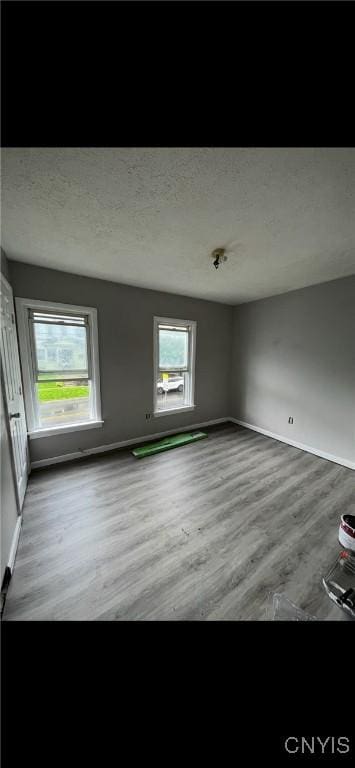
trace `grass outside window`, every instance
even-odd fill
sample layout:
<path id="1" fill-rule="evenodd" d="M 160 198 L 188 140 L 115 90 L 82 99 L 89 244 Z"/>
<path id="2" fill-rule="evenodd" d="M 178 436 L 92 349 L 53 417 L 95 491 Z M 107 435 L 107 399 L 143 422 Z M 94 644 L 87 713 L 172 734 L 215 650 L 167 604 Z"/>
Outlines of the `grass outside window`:
<path id="1" fill-rule="evenodd" d="M 38 382 L 38 397 L 40 402 L 45 402 L 53 400 L 70 399 L 74 398 L 87 397 L 89 396 L 89 385 L 84 385 L 80 386 L 63 384 L 63 382 L 45 382 Z"/>

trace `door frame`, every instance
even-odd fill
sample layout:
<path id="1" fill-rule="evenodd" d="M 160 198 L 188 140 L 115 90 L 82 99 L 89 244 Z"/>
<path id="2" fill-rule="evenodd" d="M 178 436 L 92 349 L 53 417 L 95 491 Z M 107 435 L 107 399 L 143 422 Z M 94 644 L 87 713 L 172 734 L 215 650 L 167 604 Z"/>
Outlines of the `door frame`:
<path id="1" fill-rule="evenodd" d="M 0 381 L 3 394 L 3 401 L 5 416 L 5 421 L 7 434 L 9 442 L 10 450 L 10 457 L 11 467 L 15 490 L 16 500 L 18 515 L 22 517 L 22 512 L 20 502 L 16 472 L 14 460 L 12 438 L 10 428 L 10 423 L 7 399 L 5 395 L 5 387 L 3 369 L 3 364 L 1 354 L 0 356 Z"/>

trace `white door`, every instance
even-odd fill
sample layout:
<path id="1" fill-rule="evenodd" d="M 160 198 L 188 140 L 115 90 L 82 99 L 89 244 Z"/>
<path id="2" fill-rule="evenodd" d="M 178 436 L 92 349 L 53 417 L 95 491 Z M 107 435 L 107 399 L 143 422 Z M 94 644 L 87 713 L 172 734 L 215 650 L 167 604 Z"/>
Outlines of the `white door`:
<path id="1" fill-rule="evenodd" d="M 21 511 L 26 490 L 29 468 L 29 460 L 27 430 L 18 346 L 12 289 L 1 273 L 1 295 L 0 299 L 1 315 L 1 324 L 0 347 L 5 399 L 9 418 L 15 472 L 19 504 Z"/>

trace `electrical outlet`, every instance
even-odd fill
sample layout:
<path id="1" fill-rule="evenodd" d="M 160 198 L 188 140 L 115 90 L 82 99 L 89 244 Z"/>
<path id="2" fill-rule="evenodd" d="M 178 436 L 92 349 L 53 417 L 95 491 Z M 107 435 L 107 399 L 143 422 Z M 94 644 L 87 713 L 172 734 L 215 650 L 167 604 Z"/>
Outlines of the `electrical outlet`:
<path id="1" fill-rule="evenodd" d="M 289 424 L 293 424 L 293 417 L 289 417 L 288 422 Z"/>
<path id="2" fill-rule="evenodd" d="M 146 413 L 145 416 L 146 420 L 152 419 L 151 418 L 151 413 Z"/>

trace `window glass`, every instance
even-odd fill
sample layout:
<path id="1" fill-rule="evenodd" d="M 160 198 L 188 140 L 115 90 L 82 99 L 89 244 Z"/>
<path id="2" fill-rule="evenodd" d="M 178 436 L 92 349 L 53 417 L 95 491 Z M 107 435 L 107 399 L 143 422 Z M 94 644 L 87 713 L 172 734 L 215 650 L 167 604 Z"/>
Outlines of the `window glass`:
<path id="1" fill-rule="evenodd" d="M 159 365 L 160 369 L 166 369 L 170 370 L 187 368 L 188 364 L 188 329 L 175 330 L 159 327 Z"/>
<path id="2" fill-rule="evenodd" d="M 87 345 L 87 330 L 86 326 L 76 327 L 77 326 L 64 325 L 34 321 L 34 334 L 36 351 L 38 374 L 51 373 L 57 374 L 64 373 L 74 373 L 80 377 L 87 378 L 88 374 Z"/>
<path id="3" fill-rule="evenodd" d="M 159 410 L 171 409 L 175 407 L 177 408 L 188 404 L 187 400 L 188 392 L 187 380 L 188 376 L 188 372 L 184 371 L 168 371 L 160 374 L 157 383 L 157 406 Z"/>
<path id="4" fill-rule="evenodd" d="M 91 418 L 90 395 L 90 386 L 87 380 L 74 381 L 66 380 L 48 381 L 44 380 L 37 383 L 36 387 L 37 391 L 40 428 L 47 428 L 68 425 L 75 423 L 87 422 Z"/>

